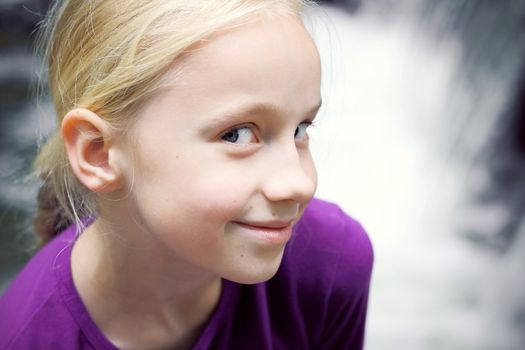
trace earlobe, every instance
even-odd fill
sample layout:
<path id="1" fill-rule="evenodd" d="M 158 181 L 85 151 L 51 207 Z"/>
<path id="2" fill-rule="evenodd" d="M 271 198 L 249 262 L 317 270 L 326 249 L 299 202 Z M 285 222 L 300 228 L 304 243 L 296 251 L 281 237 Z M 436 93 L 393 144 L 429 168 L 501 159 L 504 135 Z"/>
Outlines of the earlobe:
<path id="1" fill-rule="evenodd" d="M 118 168 L 111 158 L 112 149 L 111 134 L 111 129 L 108 123 L 97 115 L 89 110 L 82 108 L 77 108 L 67 113 L 62 122 L 61 127 L 61 131 L 67 153 L 72 170 L 80 182 L 92 191 L 97 192 L 110 192 L 116 189 L 120 186 L 120 179 L 121 175 Z"/>

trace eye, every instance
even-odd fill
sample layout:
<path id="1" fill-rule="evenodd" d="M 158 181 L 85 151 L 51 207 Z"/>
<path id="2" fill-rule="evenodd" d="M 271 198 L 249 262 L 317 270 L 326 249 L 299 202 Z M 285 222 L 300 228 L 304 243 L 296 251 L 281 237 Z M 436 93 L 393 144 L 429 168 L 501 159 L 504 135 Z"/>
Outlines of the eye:
<path id="1" fill-rule="evenodd" d="M 301 123 L 300 123 L 296 129 L 294 134 L 294 138 L 297 140 L 306 140 L 308 139 L 308 135 L 307 130 L 313 123 L 310 121 L 305 121 Z"/>
<path id="2" fill-rule="evenodd" d="M 244 144 L 255 143 L 258 141 L 254 133 L 250 127 L 246 126 L 242 126 L 240 127 L 236 127 L 228 131 L 222 135 L 221 139 L 227 142 L 235 144 Z"/>

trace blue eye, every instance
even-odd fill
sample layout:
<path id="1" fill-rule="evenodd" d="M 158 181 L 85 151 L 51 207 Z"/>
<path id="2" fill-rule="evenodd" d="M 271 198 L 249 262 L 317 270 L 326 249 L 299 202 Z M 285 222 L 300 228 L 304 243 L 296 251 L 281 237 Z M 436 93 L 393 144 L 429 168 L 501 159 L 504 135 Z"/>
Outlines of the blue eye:
<path id="1" fill-rule="evenodd" d="M 308 139 L 308 135 L 307 130 L 312 124 L 313 123 L 309 121 L 305 121 L 300 124 L 299 125 L 296 129 L 294 134 L 294 138 L 298 140 L 304 140 Z"/>
<path id="2" fill-rule="evenodd" d="M 222 135 L 221 139 L 227 142 L 237 144 L 247 144 L 257 142 L 257 140 L 253 132 L 250 127 L 244 126 L 242 127 L 237 127 L 229 130 L 229 131 Z"/>

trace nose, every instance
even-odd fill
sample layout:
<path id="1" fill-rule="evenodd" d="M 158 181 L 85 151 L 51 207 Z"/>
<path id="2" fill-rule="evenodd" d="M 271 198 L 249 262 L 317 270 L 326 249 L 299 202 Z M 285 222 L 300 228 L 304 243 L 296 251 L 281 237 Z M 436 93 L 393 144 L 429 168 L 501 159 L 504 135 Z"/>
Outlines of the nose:
<path id="1" fill-rule="evenodd" d="M 315 192 L 317 184 L 317 176 L 314 163 L 308 150 L 298 150 L 293 144 L 293 147 L 289 147 L 285 150 L 282 148 L 274 151 L 265 177 L 263 189 L 264 194 L 269 201 L 282 201 L 291 200 L 298 203 L 304 203 L 310 200 L 313 196 Z"/>

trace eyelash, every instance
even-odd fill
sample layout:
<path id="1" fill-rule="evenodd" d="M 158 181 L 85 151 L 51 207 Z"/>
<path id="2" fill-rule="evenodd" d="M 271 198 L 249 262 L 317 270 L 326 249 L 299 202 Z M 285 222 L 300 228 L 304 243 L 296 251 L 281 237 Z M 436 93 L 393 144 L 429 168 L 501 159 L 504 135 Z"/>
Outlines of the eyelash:
<path id="1" fill-rule="evenodd" d="M 221 135 L 221 140 L 231 144 L 237 144 L 236 140 L 237 141 L 239 137 L 240 137 L 237 132 L 237 137 L 234 142 L 226 140 L 225 141 L 225 137 L 229 134 L 244 129 L 249 129 L 256 138 L 258 138 L 252 130 L 252 125 L 249 124 L 245 125 L 236 126 L 230 129 Z M 315 127 L 315 122 L 312 120 L 305 120 L 298 125 L 295 132 L 294 133 L 294 139 L 298 132 L 300 126 L 302 125 L 306 125 L 305 132 L 311 127 Z M 306 134 L 306 140 L 308 140 L 308 134 Z M 244 143 L 240 143 L 239 145 L 245 145 Z M 248 142 L 251 143 L 253 142 Z"/>
<path id="2" fill-rule="evenodd" d="M 314 126 L 314 122 L 311 120 L 306 120 L 299 124 L 297 128 L 296 127 L 296 132 L 299 129 L 300 125 L 306 125 L 305 132 L 309 131 L 307 130 L 313 126 Z M 306 139 L 309 139 L 309 135 L 306 133 Z M 295 132 L 294 134 L 294 139 L 297 134 Z"/>

